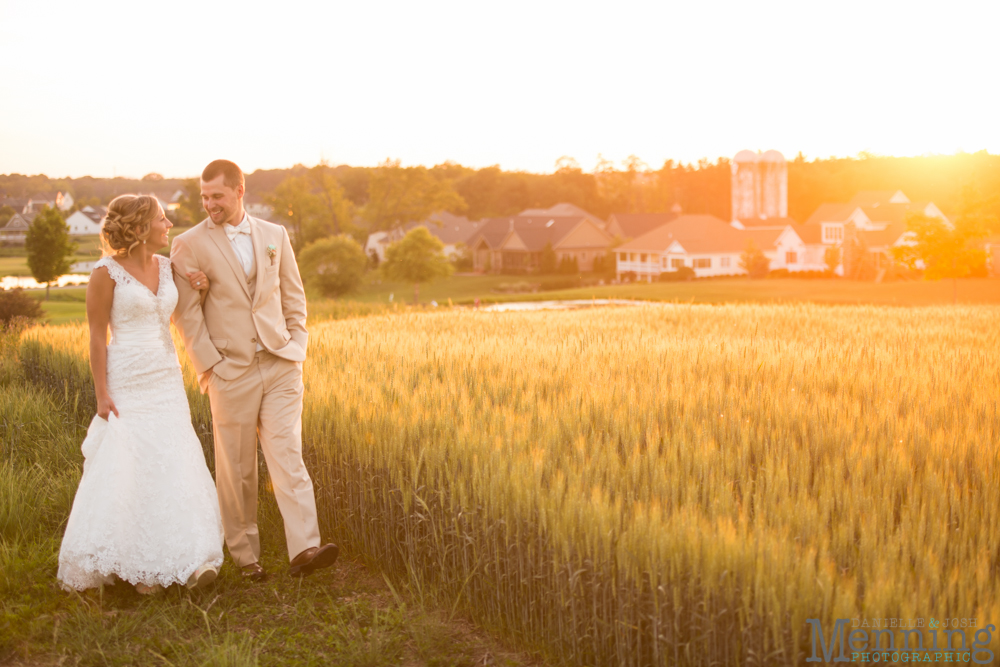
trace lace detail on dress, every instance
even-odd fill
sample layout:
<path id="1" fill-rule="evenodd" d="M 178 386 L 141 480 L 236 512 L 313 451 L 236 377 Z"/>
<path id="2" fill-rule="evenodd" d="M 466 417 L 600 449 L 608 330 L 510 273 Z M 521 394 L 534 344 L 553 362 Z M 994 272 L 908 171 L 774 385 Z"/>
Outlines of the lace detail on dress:
<path id="1" fill-rule="evenodd" d="M 157 255 L 160 266 L 159 292 L 155 295 L 111 257 L 102 258 L 94 267 L 105 266 L 115 283 L 110 322 L 114 336 L 107 355 L 107 387 L 120 416 L 94 417 L 82 448 L 85 457 L 84 470 L 67 525 L 60 553 L 58 578 L 64 587 L 77 590 L 109 583 L 112 574 L 131 583 L 160 584 L 185 583 L 195 569 L 208 562 L 218 567 L 222 561 L 222 530 L 215 487 L 204 460 L 202 448 L 191 424 L 188 400 L 169 329 L 169 318 L 177 301 L 177 291 L 172 279 L 169 259 Z"/>

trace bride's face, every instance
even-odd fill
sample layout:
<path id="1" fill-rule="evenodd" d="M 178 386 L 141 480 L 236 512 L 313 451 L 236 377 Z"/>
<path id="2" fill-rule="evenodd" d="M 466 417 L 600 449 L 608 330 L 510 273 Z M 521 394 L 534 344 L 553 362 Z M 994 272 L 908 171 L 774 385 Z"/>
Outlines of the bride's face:
<path id="1" fill-rule="evenodd" d="M 174 226 L 165 215 L 161 208 L 158 217 L 151 223 L 149 235 L 147 237 L 147 247 L 151 246 L 152 251 L 156 251 L 169 245 L 169 230 Z"/>

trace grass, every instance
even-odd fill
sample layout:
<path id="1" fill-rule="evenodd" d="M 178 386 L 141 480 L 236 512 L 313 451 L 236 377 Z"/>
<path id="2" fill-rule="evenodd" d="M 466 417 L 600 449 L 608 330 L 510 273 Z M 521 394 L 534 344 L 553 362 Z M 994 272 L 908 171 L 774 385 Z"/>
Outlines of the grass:
<path id="1" fill-rule="evenodd" d="M 272 576 L 265 584 L 245 585 L 228 557 L 218 581 L 209 591 L 189 591 L 173 587 L 155 598 L 140 596 L 125 583 L 81 593 L 60 591 L 55 578 L 60 539 L 78 482 L 82 460 L 79 449 L 85 430 L 78 418 L 89 410 L 41 388 L 25 383 L 10 333 L 0 339 L 0 664 L 63 665 L 125 665 L 148 664 L 189 665 L 425 665 L 524 664 L 528 659 L 494 640 L 449 608 L 439 609 L 406 587 L 394 586 L 367 567 L 351 544 L 336 566 L 305 579 L 289 577 L 279 514 L 263 478 L 261 511 L 262 561 Z"/>
<path id="2" fill-rule="evenodd" d="M 831 629 L 835 618 L 975 618 L 981 628 L 1000 619 L 1000 489 L 1000 455 L 994 445 L 1000 437 L 1000 307 L 967 305 L 912 308 L 745 303 L 724 305 L 668 304 L 656 308 L 501 314 L 459 310 L 386 314 L 313 325 L 306 374 L 304 435 L 326 534 L 337 534 L 392 576 L 406 576 L 414 591 L 441 591 L 480 623 L 503 630 L 521 645 L 539 645 L 568 664 L 801 664 L 808 653 L 808 617 Z M 86 385 L 85 338 L 81 327 L 35 329 L 22 347 L 27 375 L 73 396 Z M 185 362 L 193 419 L 201 433 L 207 429 L 206 409 Z"/>

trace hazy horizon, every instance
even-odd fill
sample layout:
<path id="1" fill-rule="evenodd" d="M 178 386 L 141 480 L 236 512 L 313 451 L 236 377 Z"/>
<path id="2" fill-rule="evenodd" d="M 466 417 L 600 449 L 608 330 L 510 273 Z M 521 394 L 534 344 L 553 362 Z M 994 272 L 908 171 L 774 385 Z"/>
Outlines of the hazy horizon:
<path id="1" fill-rule="evenodd" d="M 373 166 L 388 158 L 429 166 L 450 160 L 471 167 L 550 173 L 561 156 L 574 157 L 585 171 L 593 171 L 600 155 L 618 165 L 632 153 L 657 170 L 667 158 L 686 163 L 732 156 L 740 150 L 779 150 L 791 161 L 800 151 L 809 159 L 873 154 L 907 156 L 1000 150 L 1000 134 L 993 119 L 1000 91 L 988 83 L 992 30 L 1000 18 L 1000 4 L 964 1 L 946 6 L 890 2 L 848 2 L 830 6 L 786 2 L 628 3 L 595 9 L 569 2 L 511 2 L 498 6 L 439 1 L 418 5 L 388 2 L 347 6 L 248 2 L 235 14 L 230 5 L 180 0 L 169 10 L 115 0 L 90 3 L 0 1 L 0 22 L 7 28 L 0 55 L 5 94 L 0 111 L 0 173 L 45 174 L 51 177 L 140 177 L 152 171 L 173 179 L 194 176 L 213 158 L 231 158 L 248 172 L 319 163 Z"/>

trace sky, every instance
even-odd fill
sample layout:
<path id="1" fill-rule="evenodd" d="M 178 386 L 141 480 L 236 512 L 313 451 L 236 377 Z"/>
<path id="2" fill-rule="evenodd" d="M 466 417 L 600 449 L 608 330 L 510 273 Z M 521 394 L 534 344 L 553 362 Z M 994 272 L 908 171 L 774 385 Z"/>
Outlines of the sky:
<path id="1" fill-rule="evenodd" d="M 391 157 L 407 165 L 433 165 L 449 160 L 469 166 L 551 173 L 559 157 L 570 156 L 589 172 L 601 158 L 619 163 L 634 154 L 655 169 L 668 159 L 684 162 L 732 156 L 741 149 L 781 151 L 787 156 L 915 155 L 985 150 L 1000 154 L 1000 91 L 996 45 L 1000 2 L 764 1 L 557 2 L 542 0 L 471 1 L 341 2 L 174 0 L 164 3 L 106 0 L 0 0 L 0 173 L 139 177 L 153 171 L 169 177 L 194 177 L 213 158 L 233 159 L 247 172 L 321 162 L 371 167 Z"/>

